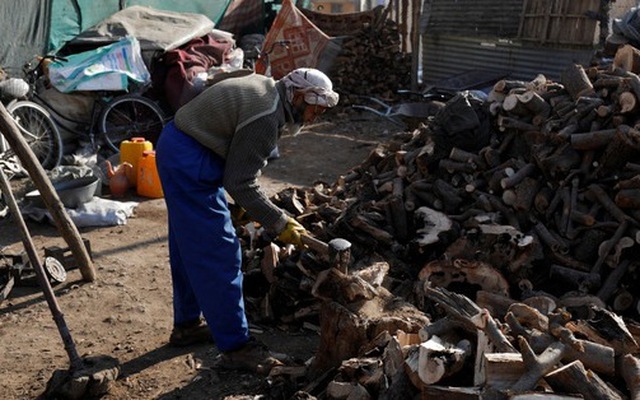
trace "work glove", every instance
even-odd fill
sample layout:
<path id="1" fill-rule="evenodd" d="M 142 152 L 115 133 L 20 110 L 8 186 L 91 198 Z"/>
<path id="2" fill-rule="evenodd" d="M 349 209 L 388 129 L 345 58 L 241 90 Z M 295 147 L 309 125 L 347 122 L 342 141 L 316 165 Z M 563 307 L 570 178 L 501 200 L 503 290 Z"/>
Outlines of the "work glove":
<path id="1" fill-rule="evenodd" d="M 302 235 L 306 235 L 307 233 L 306 229 L 299 223 L 293 218 L 289 217 L 284 229 L 280 233 L 277 239 L 284 243 L 292 244 L 299 248 L 304 247 L 302 240 Z"/>
<path id="2" fill-rule="evenodd" d="M 247 212 L 244 208 L 237 205 L 232 202 L 229 206 L 232 221 L 233 225 L 237 227 L 246 225 L 252 221 Z"/>

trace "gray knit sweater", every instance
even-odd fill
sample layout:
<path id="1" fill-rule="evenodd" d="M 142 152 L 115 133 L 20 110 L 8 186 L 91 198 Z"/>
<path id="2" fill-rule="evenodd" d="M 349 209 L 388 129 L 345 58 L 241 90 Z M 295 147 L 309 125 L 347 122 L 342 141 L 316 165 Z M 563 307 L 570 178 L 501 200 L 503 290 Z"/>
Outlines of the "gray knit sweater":
<path id="1" fill-rule="evenodd" d="M 261 171 L 267 164 L 268 157 L 276 145 L 280 130 L 288 118 L 289 108 L 284 100 L 282 84 L 262 75 L 253 74 L 248 76 L 230 78 L 214 84 L 178 110 L 175 116 L 175 123 L 178 128 L 225 159 L 224 188 L 237 204 L 246 209 L 249 215 L 267 229 L 275 233 L 280 232 L 286 224 L 287 217 L 281 209 L 274 205 L 260 189 L 257 180 Z"/>

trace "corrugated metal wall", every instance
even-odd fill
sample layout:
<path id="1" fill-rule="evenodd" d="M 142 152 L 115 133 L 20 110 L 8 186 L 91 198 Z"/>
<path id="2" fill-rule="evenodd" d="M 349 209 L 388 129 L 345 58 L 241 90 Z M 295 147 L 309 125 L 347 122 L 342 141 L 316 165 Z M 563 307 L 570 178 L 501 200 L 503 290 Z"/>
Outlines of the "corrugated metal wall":
<path id="1" fill-rule="evenodd" d="M 489 1 L 467 0 L 425 0 L 423 7 L 423 15 L 426 19 L 423 23 L 426 33 L 453 34 L 460 36 L 487 37 L 515 37 L 518 31 L 519 19 L 523 5 L 523 0 L 493 0 Z"/>
<path id="2" fill-rule="evenodd" d="M 557 80 L 564 69 L 571 63 L 588 64 L 594 50 L 589 46 L 562 47 L 558 45 L 541 46 L 536 43 L 524 42 L 517 39 L 523 12 L 524 0 L 424 0 L 420 24 L 422 45 L 422 83 L 433 84 L 456 75 L 472 71 L 487 71 L 489 75 L 496 71 L 508 73 L 514 79 L 530 80 L 540 73 L 550 79 Z"/>
<path id="3" fill-rule="evenodd" d="M 430 84 L 470 71 L 504 72 L 515 79 L 526 80 L 531 80 L 541 73 L 551 80 L 558 80 L 562 71 L 571 63 L 588 64 L 592 52 L 530 46 L 524 46 L 508 40 L 480 40 L 476 38 L 450 36 L 446 35 L 423 35 L 423 82 Z"/>

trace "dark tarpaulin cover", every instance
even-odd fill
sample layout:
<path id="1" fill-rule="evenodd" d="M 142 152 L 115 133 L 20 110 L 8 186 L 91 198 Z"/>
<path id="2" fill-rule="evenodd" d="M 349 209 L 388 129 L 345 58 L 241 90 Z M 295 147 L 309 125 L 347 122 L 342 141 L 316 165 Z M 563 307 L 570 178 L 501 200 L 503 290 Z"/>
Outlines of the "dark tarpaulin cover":
<path id="1" fill-rule="evenodd" d="M 86 30 L 67 43 L 60 52 L 64 54 L 69 54 L 106 45 L 117 41 L 126 36 L 132 36 L 139 40 L 142 51 L 154 51 L 165 52 L 176 48 L 197 37 L 203 36 L 212 31 L 214 24 L 208 17 L 202 14 L 188 13 L 159 10 L 142 6 L 132 6 L 117 12 L 90 28 Z"/>
<path id="2" fill-rule="evenodd" d="M 46 46 L 50 13 L 48 1 L 0 1 L 0 16 L 2 23 L 0 27 L 0 33 L 3 40 L 0 46 L 0 60 L 1 66 L 10 76 L 21 77 L 21 67 L 36 55 L 41 54 Z"/>

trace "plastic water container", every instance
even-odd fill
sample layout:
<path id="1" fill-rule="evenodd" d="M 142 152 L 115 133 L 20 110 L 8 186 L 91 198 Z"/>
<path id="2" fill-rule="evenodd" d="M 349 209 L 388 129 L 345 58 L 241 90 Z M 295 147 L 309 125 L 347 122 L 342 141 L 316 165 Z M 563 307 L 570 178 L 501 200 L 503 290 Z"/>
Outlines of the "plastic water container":
<path id="1" fill-rule="evenodd" d="M 151 150 L 148 150 L 143 152 L 138 164 L 137 187 L 137 192 L 140 196 L 152 198 L 159 198 L 163 197 L 163 192 L 157 169 L 155 151 Z"/>
<path id="2" fill-rule="evenodd" d="M 142 156 L 144 151 L 149 151 L 153 149 L 153 146 L 151 142 L 142 137 L 134 137 L 129 140 L 125 140 L 120 143 L 120 164 L 127 162 L 134 166 L 127 172 L 127 177 L 132 186 L 136 186 L 138 170 L 138 164 Z"/>

